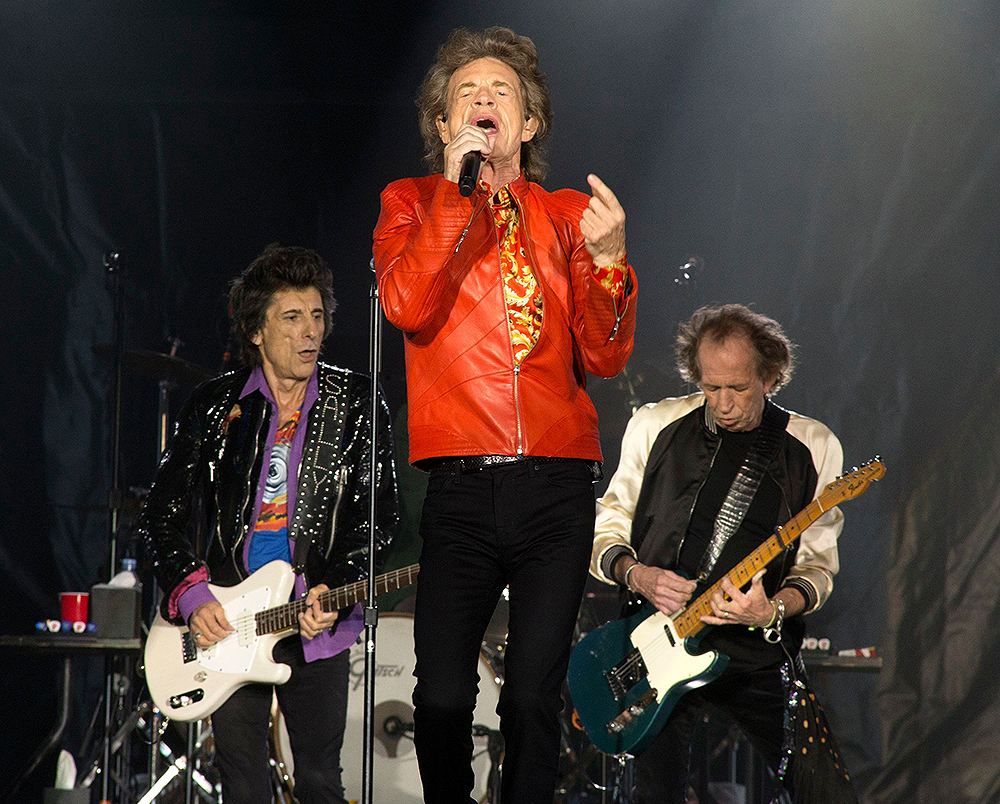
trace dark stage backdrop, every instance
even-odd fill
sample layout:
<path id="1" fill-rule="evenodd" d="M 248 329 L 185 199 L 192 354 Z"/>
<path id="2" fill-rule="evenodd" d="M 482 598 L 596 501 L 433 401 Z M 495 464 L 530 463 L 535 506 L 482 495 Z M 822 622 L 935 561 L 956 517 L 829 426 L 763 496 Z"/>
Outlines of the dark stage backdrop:
<path id="1" fill-rule="evenodd" d="M 1000 114 L 998 22 L 995 1 L 841 0 L 819 3 L 577 0 L 541 8 L 508 0 L 468 4 L 330 3 L 323 12 L 241 11 L 242 5 L 8 1 L 0 12 L 0 263 L 6 300 L 0 322 L 4 350 L 0 459 L 7 473 L 8 525 L 0 545 L 0 630 L 20 634 L 56 611 L 58 590 L 87 587 L 107 577 L 111 373 L 95 346 L 111 341 L 113 316 L 101 256 L 116 249 L 126 269 L 126 342 L 131 349 L 170 350 L 213 373 L 226 367 L 226 284 L 270 241 L 316 247 L 333 266 L 340 305 L 325 357 L 348 368 L 367 369 L 370 238 L 381 188 L 393 178 L 423 172 L 413 96 L 437 45 L 452 27 L 506 24 L 536 39 L 549 78 L 555 113 L 548 186 L 586 188 L 586 173 L 595 171 L 615 190 L 627 210 L 629 255 L 639 274 L 639 328 L 627 378 L 592 381 L 610 475 L 632 404 L 686 391 L 672 372 L 671 342 L 677 323 L 702 303 L 740 301 L 779 319 L 799 346 L 800 371 L 778 402 L 828 423 L 843 441 L 848 468 L 880 453 L 888 465 L 887 479 L 847 505 L 836 593 L 808 628 L 840 648 L 875 646 L 886 662 L 881 675 L 826 675 L 817 680 L 848 763 L 868 803 L 1000 801 L 998 642 L 1000 500 L 997 343 L 1000 332 Z M 0 778 L 8 779 L 49 726 L 55 713 L 55 663 L 8 656 L 5 673 Z M 129 370 L 123 387 L 123 485 L 139 497 L 156 466 L 156 380 Z M 401 339 L 388 330 L 383 380 L 395 414 L 405 405 Z M 405 472 L 408 513 L 395 561 L 414 560 L 420 476 Z M 76 712 L 67 747 L 77 749 L 89 712 Z M 701 269 L 686 283 L 677 269 L 693 256 Z M 181 386 L 169 394 L 174 413 L 189 389 Z M 132 551 L 126 530 L 118 549 Z"/>

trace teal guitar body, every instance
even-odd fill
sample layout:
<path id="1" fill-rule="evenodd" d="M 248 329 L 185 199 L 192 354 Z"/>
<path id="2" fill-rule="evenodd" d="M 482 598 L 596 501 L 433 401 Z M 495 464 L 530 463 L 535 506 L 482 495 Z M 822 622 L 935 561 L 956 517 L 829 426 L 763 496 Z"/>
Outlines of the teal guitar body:
<path id="1" fill-rule="evenodd" d="M 697 645 L 704 632 L 687 639 L 679 637 L 671 619 L 646 603 L 636 614 L 604 625 L 586 634 L 576 646 L 571 656 L 568 673 L 569 688 L 576 711 L 587 735 L 597 748 L 607 754 L 640 753 L 660 731 L 682 694 L 716 679 L 726 667 L 729 658 L 715 651 L 696 653 Z"/>

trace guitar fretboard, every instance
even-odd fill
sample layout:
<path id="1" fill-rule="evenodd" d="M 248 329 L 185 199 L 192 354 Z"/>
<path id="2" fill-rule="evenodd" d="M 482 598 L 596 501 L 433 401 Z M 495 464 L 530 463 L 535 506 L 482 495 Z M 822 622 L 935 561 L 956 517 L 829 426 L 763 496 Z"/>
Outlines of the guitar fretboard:
<path id="1" fill-rule="evenodd" d="M 298 627 L 298 615 L 306 609 L 305 598 L 300 598 L 294 601 L 255 613 L 256 632 L 258 636 Z M 318 597 L 323 610 L 328 612 L 346 608 L 365 598 L 367 594 L 368 580 L 362 580 L 323 593 Z M 419 564 L 414 564 L 375 577 L 375 595 L 383 594 L 415 583 L 419 570 Z"/>
<path id="2" fill-rule="evenodd" d="M 824 513 L 835 505 L 839 500 L 828 499 L 839 495 L 825 493 L 808 505 L 732 569 L 725 575 L 737 588 L 742 589 L 750 583 L 754 575 L 779 555 L 801 535 L 803 531 Z M 713 615 L 711 601 L 715 592 L 722 594 L 722 579 L 720 579 L 674 617 L 674 624 L 678 634 L 683 638 L 694 636 L 707 625 L 699 618 Z"/>

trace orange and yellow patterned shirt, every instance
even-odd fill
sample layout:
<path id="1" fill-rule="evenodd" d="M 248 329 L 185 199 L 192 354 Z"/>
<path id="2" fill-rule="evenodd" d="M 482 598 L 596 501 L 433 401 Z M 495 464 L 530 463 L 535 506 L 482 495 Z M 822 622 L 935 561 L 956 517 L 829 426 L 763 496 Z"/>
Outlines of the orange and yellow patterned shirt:
<path id="1" fill-rule="evenodd" d="M 518 209 L 506 186 L 490 196 L 490 204 L 497 230 L 507 318 L 515 365 L 520 364 L 537 342 L 541 328 L 543 313 L 543 298 L 521 237 Z M 611 265 L 593 268 L 593 276 L 604 288 L 613 294 L 619 303 L 623 300 L 625 280 L 624 259 Z M 481 180 L 481 189 L 490 194 L 490 188 Z"/>

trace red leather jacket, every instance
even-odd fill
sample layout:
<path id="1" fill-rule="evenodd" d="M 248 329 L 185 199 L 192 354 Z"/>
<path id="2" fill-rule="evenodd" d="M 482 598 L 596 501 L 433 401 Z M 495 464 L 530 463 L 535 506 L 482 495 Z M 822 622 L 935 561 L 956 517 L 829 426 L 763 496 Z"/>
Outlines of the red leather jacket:
<path id="1" fill-rule="evenodd" d="M 537 344 L 515 369 L 503 294 L 498 241 L 487 197 L 478 188 L 469 199 L 461 196 L 457 185 L 438 175 L 394 181 L 381 193 L 381 213 L 374 233 L 374 256 L 382 306 L 389 321 L 404 331 L 409 413 L 410 463 L 434 457 L 499 454 L 601 459 L 596 411 L 585 390 L 586 372 L 610 378 L 621 371 L 634 347 L 636 277 L 629 266 L 625 302 L 616 306 L 612 295 L 592 277 L 593 264 L 578 226 L 589 197 L 572 189 L 550 193 L 521 176 L 509 186 L 520 211 L 522 234 L 543 297 L 543 318 Z"/>

